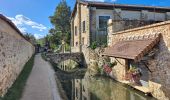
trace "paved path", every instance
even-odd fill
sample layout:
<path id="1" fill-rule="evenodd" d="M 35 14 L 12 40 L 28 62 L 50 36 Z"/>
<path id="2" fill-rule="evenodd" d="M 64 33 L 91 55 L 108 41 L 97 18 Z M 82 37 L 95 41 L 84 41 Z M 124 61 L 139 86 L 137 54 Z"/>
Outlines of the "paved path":
<path id="1" fill-rule="evenodd" d="M 56 85 L 55 76 L 54 77 L 54 72 L 51 67 L 48 63 L 49 62 L 47 62 L 42 59 L 40 54 L 39 54 L 35 56 L 35 59 L 34 66 L 30 75 L 26 84 L 26 86 L 22 97 L 21 100 L 61 100 L 59 95 L 58 88 Z"/>

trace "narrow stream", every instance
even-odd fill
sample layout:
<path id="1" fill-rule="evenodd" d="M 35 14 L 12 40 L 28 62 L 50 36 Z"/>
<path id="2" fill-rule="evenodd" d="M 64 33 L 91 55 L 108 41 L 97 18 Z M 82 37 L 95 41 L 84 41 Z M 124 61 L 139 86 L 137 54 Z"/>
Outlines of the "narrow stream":
<path id="1" fill-rule="evenodd" d="M 61 83 L 66 93 L 69 100 L 156 100 L 152 97 L 144 95 L 144 93 L 137 91 L 130 87 L 116 81 L 108 77 L 101 76 L 97 76 L 93 77 L 86 71 L 83 75 L 83 79 L 82 77 L 78 78 L 73 77 L 72 79 L 68 79 L 66 78 L 62 79 Z"/>
<path id="2" fill-rule="evenodd" d="M 65 61 L 58 65 L 59 70 L 56 71 L 56 73 L 59 79 L 67 97 L 70 100 L 156 100 L 156 99 L 150 96 L 146 96 L 145 94 L 126 85 L 116 81 L 107 76 L 95 76 L 91 74 L 93 74 L 89 69 L 83 68 L 79 68 L 74 61 L 67 60 L 69 61 Z M 75 71 L 73 72 L 72 72 L 73 70 Z M 70 71 L 71 71 L 71 73 L 69 73 Z M 65 70 L 67 71 L 62 71 Z"/>

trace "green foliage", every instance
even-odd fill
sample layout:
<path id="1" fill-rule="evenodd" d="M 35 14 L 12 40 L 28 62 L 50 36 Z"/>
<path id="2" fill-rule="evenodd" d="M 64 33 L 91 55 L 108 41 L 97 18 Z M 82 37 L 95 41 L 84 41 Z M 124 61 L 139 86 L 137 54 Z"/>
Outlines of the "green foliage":
<path id="1" fill-rule="evenodd" d="M 67 43 L 65 47 L 66 51 L 70 51 L 70 45 L 68 44 Z"/>
<path id="2" fill-rule="evenodd" d="M 112 68 L 117 65 L 117 62 L 115 61 L 111 63 L 109 63 L 109 67 Z"/>
<path id="3" fill-rule="evenodd" d="M 40 44 L 41 47 L 45 45 L 45 39 L 43 38 L 39 39 L 38 39 L 35 41 L 39 44 Z"/>
<path id="4" fill-rule="evenodd" d="M 98 47 L 98 43 L 96 41 L 92 42 L 92 44 L 90 46 L 90 48 L 94 50 L 95 49 Z"/>
<path id="5" fill-rule="evenodd" d="M 56 45 L 52 43 L 50 46 L 51 49 L 53 50 L 57 49 L 57 46 Z"/>
<path id="6" fill-rule="evenodd" d="M 99 74 L 103 74 L 103 68 L 101 67 L 97 67 L 97 71 Z"/>
<path id="7" fill-rule="evenodd" d="M 34 37 L 35 36 L 30 33 L 26 33 L 25 35 L 24 33 L 24 37 L 27 38 L 25 39 L 31 42 L 32 44 L 36 44 L 36 38 Z"/>
<path id="8" fill-rule="evenodd" d="M 129 70 L 129 72 L 135 72 L 137 68 L 135 66 L 131 66 Z"/>
<path id="9" fill-rule="evenodd" d="M 95 49 L 98 47 L 103 47 L 103 48 L 107 47 L 107 43 L 101 43 L 97 41 L 94 41 L 94 43 L 93 41 L 89 47 L 94 50 Z"/>
<path id="10" fill-rule="evenodd" d="M 48 32 L 52 35 L 51 39 L 52 39 L 51 41 L 56 44 L 58 45 L 61 44 L 61 41 L 64 40 L 66 41 L 66 43 L 70 44 L 70 39 L 71 35 L 70 32 L 71 34 L 70 23 L 71 11 L 69 6 L 67 4 L 65 0 L 62 0 L 57 6 L 53 16 L 51 16 L 49 17 L 52 24 L 53 24 L 54 28 L 53 28 Z"/>
<path id="11" fill-rule="evenodd" d="M 26 84 L 26 82 L 30 74 L 33 67 L 34 61 L 34 56 L 32 56 L 32 58 L 25 64 L 24 68 L 14 83 L 11 88 L 10 87 L 6 95 L 2 98 L 0 100 L 20 100 L 21 97 L 25 86 Z"/>

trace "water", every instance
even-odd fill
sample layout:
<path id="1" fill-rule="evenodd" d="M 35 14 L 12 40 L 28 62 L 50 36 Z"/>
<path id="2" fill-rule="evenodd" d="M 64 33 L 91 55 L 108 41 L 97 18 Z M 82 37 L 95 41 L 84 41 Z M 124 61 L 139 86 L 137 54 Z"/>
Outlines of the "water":
<path id="1" fill-rule="evenodd" d="M 93 77 L 87 72 L 86 71 L 83 78 L 75 78 L 69 79 L 65 78 L 65 79 L 61 81 L 63 87 L 66 93 L 69 100 L 155 100 L 154 98 L 144 95 L 143 93 L 136 90 L 128 86 L 113 80 L 114 79 L 108 78 L 110 77 L 98 76 Z"/>

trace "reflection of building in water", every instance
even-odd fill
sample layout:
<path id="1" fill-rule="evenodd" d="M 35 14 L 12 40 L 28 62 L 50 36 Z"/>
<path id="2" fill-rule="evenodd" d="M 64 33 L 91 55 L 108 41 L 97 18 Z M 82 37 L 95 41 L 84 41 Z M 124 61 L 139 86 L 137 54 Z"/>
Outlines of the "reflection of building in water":
<path id="1" fill-rule="evenodd" d="M 75 82 L 73 83 L 74 87 L 73 85 L 74 88 L 72 89 L 75 90 L 71 92 L 74 93 L 73 96 L 74 97 L 73 100 L 90 100 L 90 94 L 88 88 L 88 81 L 87 83 L 85 79 L 73 79 L 75 80 L 71 82 Z"/>
<path id="2" fill-rule="evenodd" d="M 88 81 L 87 83 L 86 79 L 82 79 L 82 100 L 90 100 L 90 94 L 88 88 Z"/>
<path id="3" fill-rule="evenodd" d="M 71 82 L 74 82 L 74 84 L 72 92 L 74 91 L 72 100 L 154 100 L 153 98 L 149 98 L 147 97 L 143 94 L 139 93 L 136 91 L 128 88 L 124 86 L 117 82 L 110 79 L 99 78 L 96 78 L 92 79 L 75 79 Z"/>
<path id="4" fill-rule="evenodd" d="M 82 80 L 80 79 L 76 79 L 74 80 L 75 84 L 75 99 L 73 100 L 82 100 Z"/>

